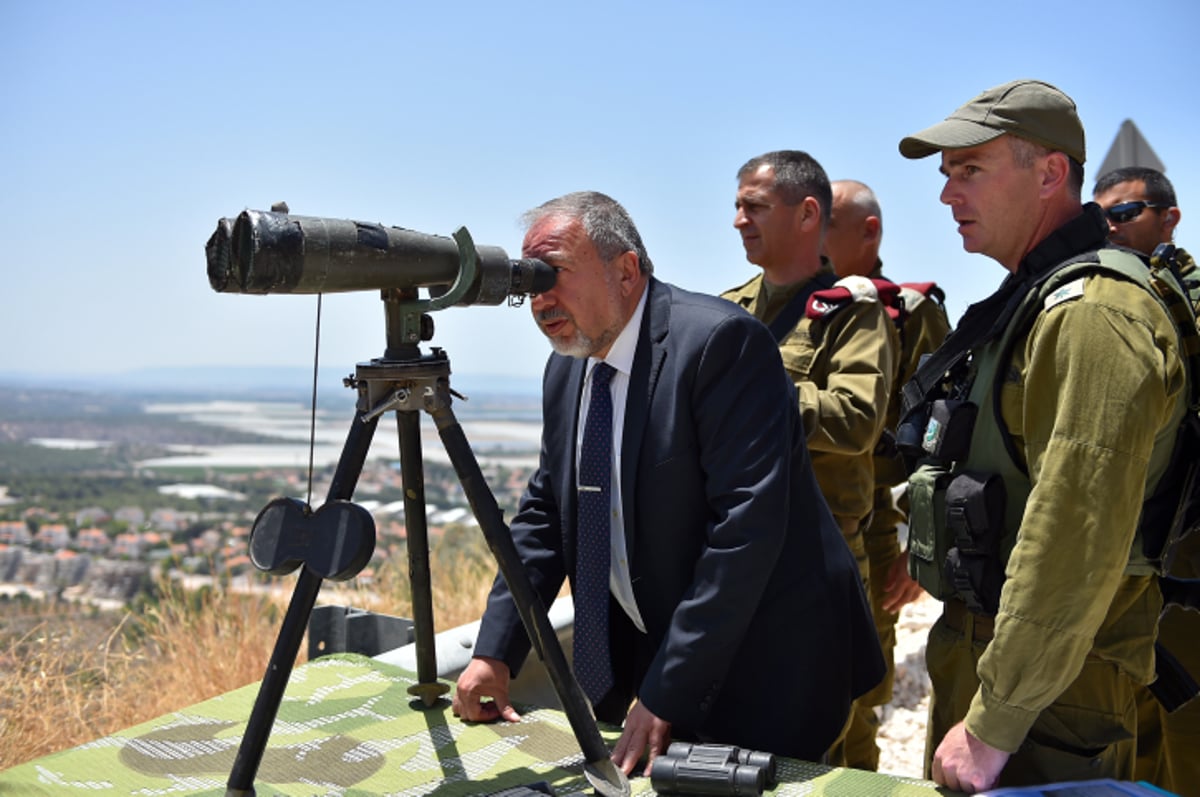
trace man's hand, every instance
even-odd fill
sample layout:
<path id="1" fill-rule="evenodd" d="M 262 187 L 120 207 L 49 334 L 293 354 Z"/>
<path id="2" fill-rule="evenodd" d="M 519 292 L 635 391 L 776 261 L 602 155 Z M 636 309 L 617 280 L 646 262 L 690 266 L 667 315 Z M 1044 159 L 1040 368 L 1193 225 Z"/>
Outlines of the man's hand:
<path id="1" fill-rule="evenodd" d="M 967 731 L 963 722 L 959 722 L 951 728 L 937 748 L 932 763 L 932 773 L 934 781 L 946 787 L 971 794 L 990 788 L 994 785 L 1011 754 L 992 747 L 981 741 Z"/>
<path id="2" fill-rule="evenodd" d="M 630 710 L 625 720 L 623 730 L 611 756 L 612 761 L 627 775 L 631 774 L 643 752 L 648 750 L 648 758 L 643 774 L 648 777 L 651 772 L 651 766 L 655 758 L 667 751 L 671 738 L 671 723 L 661 719 L 653 714 L 638 701 Z"/>
<path id="3" fill-rule="evenodd" d="M 508 694 L 510 675 L 507 665 L 501 660 L 485 657 L 475 657 L 471 661 L 458 678 L 452 705 L 453 714 L 469 721 L 490 721 L 500 718 L 513 722 L 520 721 L 520 716 L 509 702 Z M 491 697 L 491 702 L 483 699 Z"/>
<path id="4" fill-rule="evenodd" d="M 886 579 L 882 606 L 885 611 L 892 614 L 897 614 L 906 605 L 918 599 L 924 592 L 920 584 L 909 576 L 908 569 L 908 552 L 903 552 L 900 557 L 892 562 Z"/>

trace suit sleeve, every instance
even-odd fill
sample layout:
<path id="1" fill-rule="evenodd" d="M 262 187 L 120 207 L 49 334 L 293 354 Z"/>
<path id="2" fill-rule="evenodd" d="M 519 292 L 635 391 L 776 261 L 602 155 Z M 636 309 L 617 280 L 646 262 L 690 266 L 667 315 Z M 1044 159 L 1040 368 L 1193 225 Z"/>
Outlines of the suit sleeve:
<path id="1" fill-rule="evenodd" d="M 701 727 L 752 621 L 780 554 L 788 528 L 790 477 L 795 445 L 803 446 L 796 409 L 795 391 L 782 368 L 778 348 L 766 328 L 748 316 L 726 316 L 711 331 L 692 373 L 674 389 L 686 392 L 704 488 L 694 500 L 706 502 L 708 522 L 694 567 L 692 581 L 675 609 L 665 636 L 639 688 L 639 700 L 658 716 L 685 727 Z"/>

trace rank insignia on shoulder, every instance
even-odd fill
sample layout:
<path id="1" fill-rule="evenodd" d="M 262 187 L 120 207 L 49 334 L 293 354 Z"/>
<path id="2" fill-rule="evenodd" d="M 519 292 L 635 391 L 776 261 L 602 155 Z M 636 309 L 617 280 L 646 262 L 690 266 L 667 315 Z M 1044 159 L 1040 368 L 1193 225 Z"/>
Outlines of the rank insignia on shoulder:
<path id="1" fill-rule="evenodd" d="M 1044 301 L 1043 309 L 1047 310 L 1057 305 L 1069 300 L 1084 296 L 1084 288 L 1085 278 L 1082 277 L 1058 287 L 1047 296 Z"/>

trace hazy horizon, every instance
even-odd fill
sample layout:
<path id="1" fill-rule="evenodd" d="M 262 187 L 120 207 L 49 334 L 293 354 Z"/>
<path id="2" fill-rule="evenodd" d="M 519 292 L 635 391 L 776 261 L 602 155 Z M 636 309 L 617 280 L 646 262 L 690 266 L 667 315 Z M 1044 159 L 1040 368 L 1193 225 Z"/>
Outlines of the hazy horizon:
<path id="1" fill-rule="evenodd" d="M 100 371 L 78 373 L 0 370 L 0 388 L 62 390 L 115 390 L 119 391 L 242 395 L 257 393 L 269 395 L 294 394 L 310 402 L 313 383 L 313 366 L 295 366 L 212 365 L 208 366 L 149 366 L 108 372 Z M 541 396 L 541 376 L 492 373 L 460 373 L 451 362 L 450 387 L 469 398 L 471 393 L 493 396 L 508 396 L 535 399 Z M 355 394 L 342 383 L 343 378 L 354 373 L 356 362 L 343 367 L 323 365 L 318 372 L 317 383 L 318 396 L 323 402 L 344 395 L 351 405 Z"/>
<path id="2" fill-rule="evenodd" d="M 446 237 L 465 225 L 476 243 L 520 253 L 522 212 L 570 190 L 599 190 L 622 202 L 638 226 L 659 277 L 690 290 L 717 294 L 756 275 L 732 224 L 737 169 L 751 157 L 775 149 L 804 149 L 822 164 L 831 179 L 861 179 L 874 188 L 883 210 L 884 272 L 897 281 L 936 281 L 945 289 L 951 320 L 997 287 L 1007 272 L 994 261 L 964 252 L 950 212 L 939 200 L 938 159 L 906 160 L 897 151 L 899 139 L 939 121 L 980 91 L 1022 77 L 1050 81 L 1075 99 L 1087 133 L 1086 195 L 1124 119 L 1133 119 L 1167 169 L 1182 208 L 1179 244 L 1200 239 L 1190 213 L 1200 214 L 1200 164 L 1193 141 L 1200 117 L 1192 75 L 1200 74 L 1200 53 L 1185 45 L 1157 53 L 1165 31 L 1197 29 L 1200 3 L 1173 0 L 1142 8 L 1106 0 L 1085 5 L 1016 1 L 1000 7 L 935 0 L 915 8 L 886 3 L 648 3 L 618 0 L 600 6 L 544 2 L 423 4 L 366 1 L 344 6 L 300 0 L 286 5 L 117 0 L 67 3 L 0 2 L 0 185 L 0 253 L 7 301 L 0 315 L 0 372 L 72 376 L 173 366 L 277 364 L 312 369 L 317 297 L 218 294 L 208 285 L 204 246 L 220 219 L 285 200 L 294 214 L 376 222 Z M 433 344 L 447 349 L 457 375 L 495 374 L 538 380 L 550 349 L 525 308 L 497 306 L 436 311 Z M 322 297 L 320 363 L 341 375 L 385 348 L 385 315 L 377 289 Z M 1139 59 L 1103 46 L 1129 43 L 1145 51 Z"/>

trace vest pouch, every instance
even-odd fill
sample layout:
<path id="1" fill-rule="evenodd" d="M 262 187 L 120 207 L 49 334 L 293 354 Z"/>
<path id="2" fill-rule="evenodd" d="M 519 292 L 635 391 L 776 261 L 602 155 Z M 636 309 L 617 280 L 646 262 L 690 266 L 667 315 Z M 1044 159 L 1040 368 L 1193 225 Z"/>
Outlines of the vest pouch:
<path id="1" fill-rule="evenodd" d="M 969 449 L 977 411 L 977 406 L 969 401 L 940 399 L 932 402 L 929 418 L 922 441 L 922 447 L 929 456 L 943 462 L 951 462 L 965 459 Z"/>
<path id="2" fill-rule="evenodd" d="M 921 584 L 923 589 L 937 599 L 944 600 L 954 595 L 953 586 L 945 582 L 943 565 L 950 543 L 946 528 L 945 491 L 949 478 L 947 467 L 939 463 L 925 463 L 909 476 L 908 495 L 909 499 L 908 562 L 910 576 Z"/>
<path id="3" fill-rule="evenodd" d="M 957 598 L 963 601 L 972 612 L 993 616 L 998 609 L 1000 593 L 1004 578 L 1004 570 L 1000 555 L 1000 543 L 1004 530 L 1006 492 L 1003 480 L 999 475 L 965 470 L 953 478 L 947 486 L 945 500 L 947 532 L 952 544 L 945 561 L 944 580 L 951 585 Z"/>
<path id="4" fill-rule="evenodd" d="M 922 402 L 899 422 L 896 433 L 896 446 L 898 450 L 904 457 L 909 472 L 915 470 L 917 460 L 925 455 L 922 444 L 929 417 L 928 405 Z"/>

